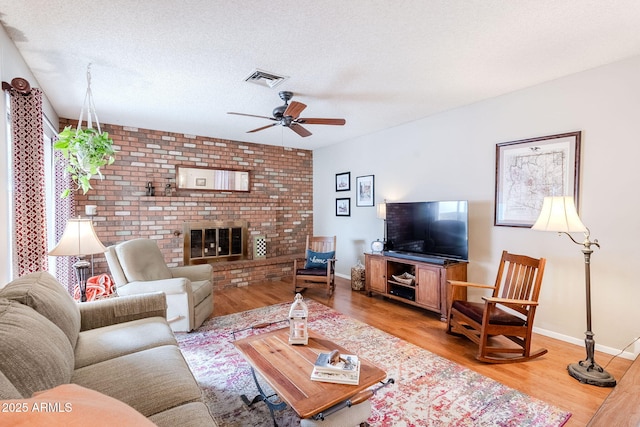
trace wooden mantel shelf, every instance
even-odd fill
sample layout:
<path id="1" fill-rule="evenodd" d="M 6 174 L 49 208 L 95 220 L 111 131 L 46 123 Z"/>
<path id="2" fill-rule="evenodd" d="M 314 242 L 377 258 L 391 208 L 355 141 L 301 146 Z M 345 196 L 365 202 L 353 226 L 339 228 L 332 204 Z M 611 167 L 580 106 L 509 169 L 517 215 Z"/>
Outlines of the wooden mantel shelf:
<path id="1" fill-rule="evenodd" d="M 177 201 L 181 202 L 198 201 L 218 201 L 222 199 L 226 202 L 235 203 L 241 203 L 248 199 L 263 201 L 274 201 L 268 196 L 259 194 L 245 193 L 219 192 L 204 192 L 202 193 L 182 193 L 178 194 L 174 193 L 170 196 L 161 195 L 147 196 L 142 194 L 131 196 L 131 198 L 145 202 L 166 202 Z"/>

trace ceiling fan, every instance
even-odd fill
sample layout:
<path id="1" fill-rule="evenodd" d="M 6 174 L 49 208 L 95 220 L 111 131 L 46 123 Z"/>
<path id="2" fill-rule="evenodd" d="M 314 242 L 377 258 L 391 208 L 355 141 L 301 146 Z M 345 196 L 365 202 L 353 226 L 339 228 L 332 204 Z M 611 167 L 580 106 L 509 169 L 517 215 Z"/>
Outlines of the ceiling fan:
<path id="1" fill-rule="evenodd" d="M 276 122 L 271 124 L 247 131 L 247 133 L 251 133 L 263 130 L 279 124 L 292 130 L 302 137 L 307 137 L 313 134 L 301 125 L 304 124 L 341 125 L 346 123 L 346 119 L 334 118 L 304 118 L 298 117 L 307 106 L 305 104 L 295 101 L 289 102 L 293 95 L 293 92 L 287 91 L 281 91 L 278 96 L 286 103 L 275 108 L 272 113 L 273 117 L 255 115 L 242 113 L 228 112 L 230 114 L 253 117 L 264 118 Z"/>

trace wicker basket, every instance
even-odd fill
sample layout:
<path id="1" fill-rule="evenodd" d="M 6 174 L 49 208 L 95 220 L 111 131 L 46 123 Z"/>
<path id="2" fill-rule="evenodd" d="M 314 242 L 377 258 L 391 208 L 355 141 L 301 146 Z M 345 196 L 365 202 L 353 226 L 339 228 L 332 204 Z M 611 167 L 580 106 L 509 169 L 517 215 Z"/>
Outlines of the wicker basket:
<path id="1" fill-rule="evenodd" d="M 352 290 L 359 291 L 364 289 L 365 283 L 365 267 L 359 264 L 351 268 L 351 286 Z"/>

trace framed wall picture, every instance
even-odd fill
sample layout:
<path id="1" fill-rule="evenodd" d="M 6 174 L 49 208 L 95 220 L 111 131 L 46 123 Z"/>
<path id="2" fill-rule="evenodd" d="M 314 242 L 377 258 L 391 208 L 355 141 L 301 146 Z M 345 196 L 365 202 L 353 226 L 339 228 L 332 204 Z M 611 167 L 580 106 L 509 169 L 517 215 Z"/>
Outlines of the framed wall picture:
<path id="1" fill-rule="evenodd" d="M 344 173 L 340 173 L 336 174 L 335 181 L 336 191 L 349 191 L 350 189 L 350 172 L 342 172 Z"/>
<path id="2" fill-rule="evenodd" d="M 501 143 L 496 145 L 495 211 L 494 226 L 531 227 L 538 217 L 545 196 L 573 196 L 577 207 L 578 203 L 581 131 Z"/>
<path id="3" fill-rule="evenodd" d="M 374 175 L 368 175 L 366 176 L 361 176 L 356 178 L 356 206 L 368 206 L 372 207 L 375 206 L 374 195 Z"/>
<path id="4" fill-rule="evenodd" d="M 349 198 L 337 198 L 336 201 L 336 216 L 350 216 L 350 203 L 351 199 Z"/>

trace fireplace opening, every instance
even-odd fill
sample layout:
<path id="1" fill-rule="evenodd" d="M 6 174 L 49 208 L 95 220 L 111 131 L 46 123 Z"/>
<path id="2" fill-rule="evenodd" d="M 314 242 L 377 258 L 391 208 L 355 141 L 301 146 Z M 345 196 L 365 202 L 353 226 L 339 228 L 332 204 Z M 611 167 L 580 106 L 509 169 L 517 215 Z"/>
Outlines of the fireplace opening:
<path id="1" fill-rule="evenodd" d="M 246 259 L 247 255 L 247 221 L 207 221 L 205 222 L 184 223 L 183 228 L 184 234 L 184 242 L 183 251 L 184 265 L 191 265 L 225 261 L 232 261 Z"/>

